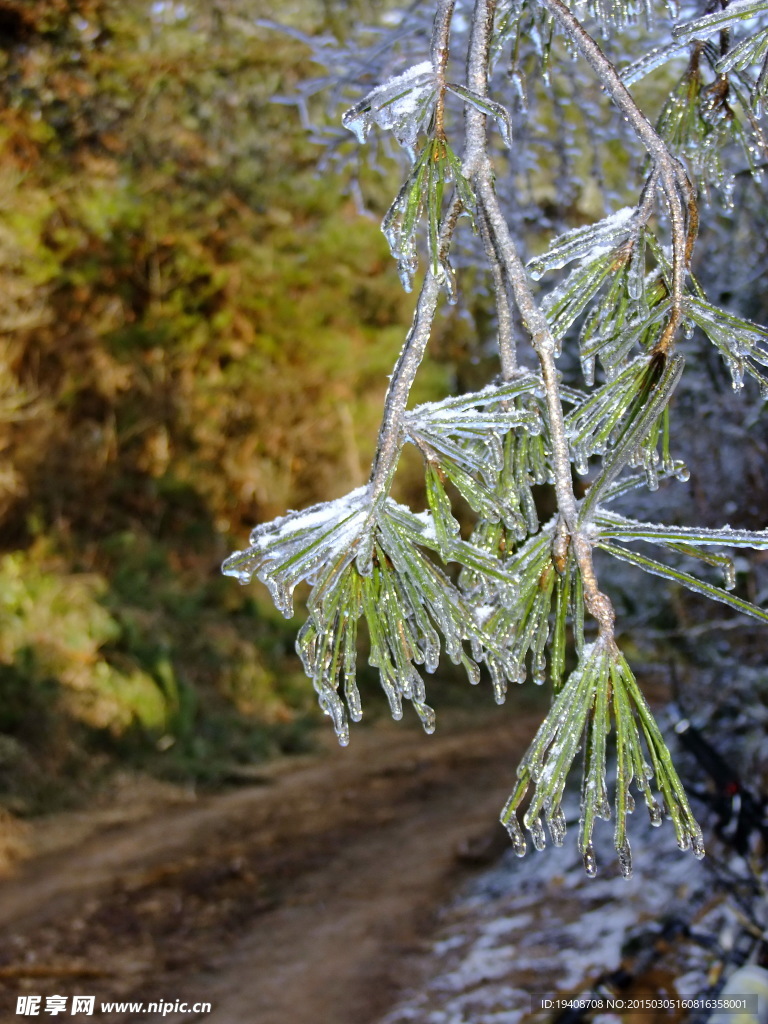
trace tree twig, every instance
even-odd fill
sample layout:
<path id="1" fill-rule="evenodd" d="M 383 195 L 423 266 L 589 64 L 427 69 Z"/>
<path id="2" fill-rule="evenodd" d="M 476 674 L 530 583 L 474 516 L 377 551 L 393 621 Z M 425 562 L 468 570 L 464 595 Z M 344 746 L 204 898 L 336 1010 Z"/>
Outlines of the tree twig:
<path id="1" fill-rule="evenodd" d="M 440 281 L 429 267 L 426 273 L 415 311 L 413 322 L 393 371 L 385 400 L 383 419 L 380 428 L 370 482 L 372 499 L 377 498 L 388 490 L 402 445 L 402 424 L 409 393 L 425 351 L 430 336 L 440 291 Z"/>
<path id="2" fill-rule="evenodd" d="M 428 266 L 415 311 L 413 322 L 393 371 L 385 399 L 384 410 L 369 485 L 374 500 L 389 489 L 403 443 L 402 423 L 409 394 L 429 340 L 440 293 L 440 277 Z M 451 24 L 456 0 L 439 0 L 433 24 L 431 56 L 439 84 L 439 91 L 436 109 L 436 132 L 442 133 L 442 106 L 444 99 L 445 70 L 448 62 Z M 458 215 L 458 203 L 455 198 L 444 220 L 440 240 L 441 253 L 447 249 Z"/>
<path id="3" fill-rule="evenodd" d="M 698 226 L 698 219 L 693 188 L 681 163 L 673 155 L 635 102 L 614 66 L 593 38 L 561 0 L 538 0 L 552 14 L 593 69 L 604 87 L 654 161 L 666 198 L 670 216 L 673 258 L 673 290 L 670 317 L 655 347 L 657 351 L 666 352 L 670 347 L 682 317 L 684 296 L 684 283 Z"/>
<path id="4" fill-rule="evenodd" d="M 551 454 L 559 514 L 571 539 L 581 574 L 587 608 L 598 623 L 600 634 L 609 645 L 614 645 L 613 632 L 614 614 L 610 599 L 599 590 L 592 563 L 592 545 L 577 525 L 577 504 L 572 482 L 570 458 L 555 360 L 556 343 L 546 318 L 537 305 L 523 264 L 505 218 L 493 185 L 493 173 L 487 149 L 486 122 L 481 112 L 471 108 L 467 113 L 467 137 L 466 166 L 476 191 L 479 207 L 492 235 L 491 259 L 501 261 L 525 327 L 529 332 L 541 366 L 552 446 Z M 470 88 L 482 97 L 488 95 L 487 66 L 492 19 L 493 0 L 476 0 L 468 55 L 468 77 Z"/>

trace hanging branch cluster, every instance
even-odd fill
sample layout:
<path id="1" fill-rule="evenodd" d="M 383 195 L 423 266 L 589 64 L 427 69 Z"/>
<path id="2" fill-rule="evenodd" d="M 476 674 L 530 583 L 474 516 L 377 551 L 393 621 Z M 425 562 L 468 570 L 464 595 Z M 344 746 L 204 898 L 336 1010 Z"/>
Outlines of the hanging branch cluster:
<path id="1" fill-rule="evenodd" d="M 594 548 L 764 621 L 768 613 L 733 594 L 733 562 L 711 548 L 767 548 L 768 533 L 671 527 L 638 522 L 610 511 L 611 502 L 632 487 L 656 488 L 664 478 L 687 479 L 688 470 L 671 452 L 669 405 L 684 368 L 678 337 L 698 327 L 720 352 L 738 389 L 749 375 L 767 392 L 768 331 L 711 305 L 689 271 L 698 224 L 696 190 L 722 179 L 721 148 L 735 139 L 749 150 L 748 168 L 756 171 L 760 111 L 768 76 L 768 28 L 735 40 L 730 31 L 766 9 L 763 0 L 744 0 L 678 28 L 674 42 L 620 74 L 573 12 L 559 0 L 477 0 L 463 5 L 471 19 L 463 83 L 447 80 L 455 0 L 437 0 L 430 55 L 369 92 L 342 120 L 363 143 L 374 126 L 393 133 L 412 165 L 382 224 L 405 288 L 412 288 L 424 240 L 423 276 L 412 325 L 391 377 L 369 483 L 348 495 L 255 528 L 248 550 L 233 553 L 222 568 L 245 584 L 255 575 L 268 586 L 278 608 L 290 617 L 296 583 L 309 583 L 308 615 L 296 648 L 343 745 L 363 711 L 356 681 L 359 620 L 366 622 L 370 654 L 396 719 L 407 699 L 430 733 L 435 726 L 423 675 L 436 671 L 443 650 L 477 684 L 485 665 L 499 703 L 511 683 L 552 681 L 555 701 L 518 770 L 518 784 L 502 815 L 519 855 L 527 849 L 518 814 L 531 796 L 521 820 L 538 850 L 545 845 L 545 822 L 555 845 L 564 841 L 563 792 L 577 752 L 585 750 L 579 842 L 588 874 L 596 871 L 592 835 L 595 819 L 614 816 L 616 848 L 623 873 L 632 873 L 625 819 L 634 806 L 632 787 L 645 801 L 653 826 L 671 818 L 679 847 L 703 856 L 702 837 L 657 725 L 616 642 L 613 605 L 599 586 L 593 563 Z M 519 47 L 527 27 L 550 62 L 555 30 L 588 65 L 647 153 L 648 167 L 636 204 L 559 237 L 526 267 L 497 191 L 494 152 L 512 144 L 510 114 L 489 92 L 490 68 L 511 45 L 510 78 L 520 81 Z M 408 395 L 427 346 L 441 295 L 457 297 L 450 249 L 462 224 L 477 233 L 485 252 L 496 303 L 501 376 L 482 390 L 407 410 Z M 690 47 L 689 68 L 654 127 L 636 104 L 627 86 L 682 51 Z M 423 457 L 427 510 L 416 513 L 392 501 L 390 491 L 404 445 L 413 444 Z M 564 387 L 556 365 L 565 343 L 578 345 L 586 391 Z M 674 566 L 680 554 L 722 569 L 722 588 Z M 539 483 L 554 487 L 557 513 L 541 524 L 531 488 Z M 471 535 L 462 539 L 448 483 L 477 515 Z M 556 270 L 561 278 L 538 305 L 530 283 Z M 572 470 L 584 474 L 592 458 L 594 477 L 583 499 L 575 497 Z M 626 20 L 632 9 L 596 4 L 591 15 Z M 662 547 L 673 563 L 657 561 L 637 550 L 638 541 Z M 533 354 L 533 365 L 522 368 L 514 337 L 521 334 Z M 704 86 L 704 60 L 717 78 Z M 612 733 L 615 769 L 608 769 Z M 719 32 L 719 49 L 706 40 Z M 596 387 L 596 363 L 604 381 Z"/>

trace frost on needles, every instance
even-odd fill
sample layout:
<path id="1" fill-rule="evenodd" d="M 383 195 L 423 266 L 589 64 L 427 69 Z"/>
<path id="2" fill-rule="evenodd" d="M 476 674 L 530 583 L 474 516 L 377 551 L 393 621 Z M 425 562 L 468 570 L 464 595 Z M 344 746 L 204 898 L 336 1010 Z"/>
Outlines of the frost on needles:
<path id="1" fill-rule="evenodd" d="M 703 840 L 665 742 L 618 641 L 615 609 L 592 564 L 595 550 L 765 622 L 768 612 L 734 593 L 733 548 L 768 548 L 768 532 L 659 524 L 632 519 L 610 507 L 630 490 L 688 479 L 689 470 L 675 454 L 670 407 L 690 356 L 712 343 L 738 391 L 751 379 L 768 395 L 768 331 L 713 303 L 691 271 L 701 199 L 730 201 L 734 174 L 758 175 L 766 154 L 760 119 L 768 74 L 768 4 L 743 0 L 706 17 L 686 7 L 665 44 L 651 5 L 586 3 L 569 8 L 559 0 L 435 0 L 428 49 L 423 43 L 424 4 L 405 12 L 389 43 L 379 35 L 367 58 L 366 77 L 387 66 L 388 73 L 343 115 L 343 123 L 363 144 L 376 132 L 393 135 L 408 166 L 382 226 L 407 291 L 421 275 L 413 322 L 391 376 L 369 482 L 344 497 L 286 515 L 253 530 L 249 547 L 228 557 L 222 570 L 244 584 L 260 578 L 283 614 L 291 617 L 296 584 L 308 584 L 307 618 L 298 635 L 297 652 L 342 745 L 364 710 L 356 679 L 357 657 L 366 648 L 396 719 L 409 701 L 428 733 L 436 726 L 425 677 L 436 672 L 444 653 L 477 685 L 487 675 L 498 703 L 526 679 L 551 688 L 552 704 L 517 771 L 518 782 L 501 816 L 517 850 L 565 842 L 562 796 L 580 750 L 583 762 L 578 843 L 589 875 L 597 871 L 592 838 L 597 819 L 611 819 L 622 874 L 632 874 L 626 819 L 640 799 L 654 827 L 669 819 L 679 846 L 703 857 Z M 618 120 L 635 135 L 637 180 L 625 182 L 620 202 L 607 199 L 605 217 L 563 233 L 525 266 L 514 188 L 522 159 L 536 172 L 528 120 L 537 116 L 530 99 L 561 73 L 593 76 Z M 458 301 L 464 266 L 483 263 L 495 305 L 500 373 L 484 389 L 408 409 L 410 390 L 427 348 L 442 296 Z M 688 65 L 653 125 L 626 87 L 683 55 Z M 607 23 L 614 33 L 643 13 L 654 48 L 621 73 L 600 45 Z M 391 499 L 392 485 L 406 443 L 423 457 L 425 508 L 413 511 Z M 542 523 L 533 487 L 551 489 L 557 511 Z M 721 572 L 722 586 L 679 567 L 684 557 Z M 578 355 L 582 380 L 565 382 L 559 364 L 567 350 Z M 458 493 L 475 518 L 466 529 L 454 505 Z M 574 475 L 589 475 L 585 493 L 574 491 Z M 580 144 L 600 148 L 599 127 Z"/>

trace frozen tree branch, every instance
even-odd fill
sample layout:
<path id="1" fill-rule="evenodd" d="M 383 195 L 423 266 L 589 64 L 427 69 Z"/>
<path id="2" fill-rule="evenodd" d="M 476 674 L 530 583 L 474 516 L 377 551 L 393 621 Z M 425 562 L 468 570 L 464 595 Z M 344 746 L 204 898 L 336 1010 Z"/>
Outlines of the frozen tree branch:
<path id="1" fill-rule="evenodd" d="M 719 349 L 739 389 L 747 372 L 768 396 L 768 331 L 710 304 L 696 281 L 686 279 L 698 223 L 693 189 L 661 117 L 657 131 L 639 108 L 610 61 L 562 0 L 538 0 L 582 54 L 649 154 L 651 166 L 637 203 L 564 233 L 529 264 L 531 277 L 572 266 L 538 304 L 497 187 L 488 136 L 488 115 L 511 146 L 510 114 L 489 93 L 491 54 L 512 38 L 518 76 L 522 9 L 508 6 L 495 26 L 496 0 L 474 0 L 469 26 L 454 17 L 454 0 L 436 0 L 429 61 L 412 52 L 413 63 L 383 81 L 344 114 L 343 122 L 363 143 L 374 125 L 393 133 L 412 165 L 381 226 L 409 291 L 425 235 L 428 257 L 412 323 L 390 378 L 369 484 L 344 497 L 287 515 L 253 530 L 250 547 L 227 559 L 223 570 L 245 583 L 257 574 L 285 615 L 291 615 L 293 588 L 304 579 L 311 589 L 296 649 L 342 744 L 363 712 L 355 677 L 360 617 L 368 624 L 369 654 L 396 719 L 409 699 L 428 733 L 435 727 L 419 665 L 434 673 L 442 650 L 477 683 L 484 663 L 499 703 L 511 682 L 552 680 L 554 702 L 518 769 L 518 783 L 501 817 L 519 855 L 527 849 L 518 814 L 538 850 L 545 846 L 545 823 L 556 845 L 566 833 L 561 798 L 577 752 L 585 749 L 579 845 L 588 874 L 596 872 L 592 835 L 595 819 L 610 817 L 606 737 L 613 728 L 616 736 L 615 845 L 623 874 L 632 873 L 625 819 L 634 803 L 630 785 L 643 797 L 653 825 L 671 817 L 679 847 L 703 854 L 702 838 L 664 741 L 616 639 L 614 606 L 600 587 L 592 560 L 595 547 L 635 568 L 679 584 L 753 618 L 768 622 L 768 611 L 729 592 L 735 583 L 734 562 L 710 546 L 766 548 L 765 531 L 700 530 L 643 523 L 608 512 L 606 506 L 644 480 L 652 491 L 662 477 L 687 479 L 688 470 L 670 454 L 669 402 L 683 371 L 683 357 L 672 349 L 684 313 Z M 462 212 L 473 218 L 492 277 L 502 382 L 405 411 L 432 329 L 442 290 L 455 297 L 449 254 Z M 391 487 L 404 443 L 412 443 L 423 456 L 426 510 L 416 513 L 390 499 Z M 638 539 L 722 570 L 723 587 L 630 549 Z M 561 347 L 577 342 L 587 391 L 568 386 L 556 367 Z M 536 373 L 518 367 L 513 325 L 518 315 L 539 363 Z M 724 41 L 716 67 L 764 56 L 762 47 Z M 652 219 L 660 191 L 669 213 L 672 256 L 655 235 Z M 670 124 L 709 125 L 689 89 Z M 449 93 L 464 102 L 464 152 L 454 153 Z M 466 83 L 446 82 L 450 46 L 466 48 Z M 532 487 L 553 487 L 557 513 L 542 525 Z M 476 516 L 468 538 L 453 513 L 453 487 Z M 602 462 L 583 498 L 577 501 L 572 472 L 586 473 L 591 456 Z M 726 117 L 707 143 L 728 142 Z M 605 383 L 594 381 L 597 357 L 605 372 Z M 449 561 L 461 567 L 457 577 L 440 568 Z M 557 129 L 566 134 L 569 119 L 561 117 Z"/>
<path id="2" fill-rule="evenodd" d="M 658 350 L 666 352 L 671 345 L 683 314 L 683 295 L 685 278 L 698 225 L 696 204 L 692 186 L 682 165 L 673 155 L 635 102 L 616 69 L 593 38 L 561 0 L 539 0 L 540 4 L 551 13 L 593 69 L 601 83 L 650 155 L 658 172 L 670 214 L 673 254 L 673 300 L 669 320 L 657 344 Z"/>
<path id="3" fill-rule="evenodd" d="M 429 267 L 424 280 L 414 316 L 414 320 L 394 369 L 386 396 L 382 423 L 380 428 L 370 484 L 372 498 L 375 499 L 388 492 L 403 442 L 403 420 L 409 394 L 429 341 L 440 292 L 440 281 Z"/>

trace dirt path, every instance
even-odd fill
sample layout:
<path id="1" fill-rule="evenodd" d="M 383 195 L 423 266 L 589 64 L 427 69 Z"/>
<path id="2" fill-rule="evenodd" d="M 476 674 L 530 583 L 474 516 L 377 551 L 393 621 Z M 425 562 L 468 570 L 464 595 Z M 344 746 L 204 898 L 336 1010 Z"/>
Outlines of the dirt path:
<path id="1" fill-rule="evenodd" d="M 374 1024 L 407 979 L 409 960 L 424 944 L 435 909 L 473 864 L 494 850 L 494 823 L 511 784 L 515 763 L 536 728 L 536 716 L 516 717 L 498 712 L 479 722 L 446 722 L 434 738 L 390 725 L 357 732 L 349 749 L 266 772 L 261 784 L 189 804 L 159 806 L 145 818 L 81 836 L 74 845 L 29 859 L 13 878 L 0 883 L 0 1001 L 7 1020 L 13 1020 L 17 994 L 94 994 L 99 999 L 211 1001 L 215 1011 L 201 1019 L 218 1024 Z M 189 1016 L 96 1013 L 100 1021 L 191 1020 Z M 31 840 L 45 846 L 45 825 Z"/>

